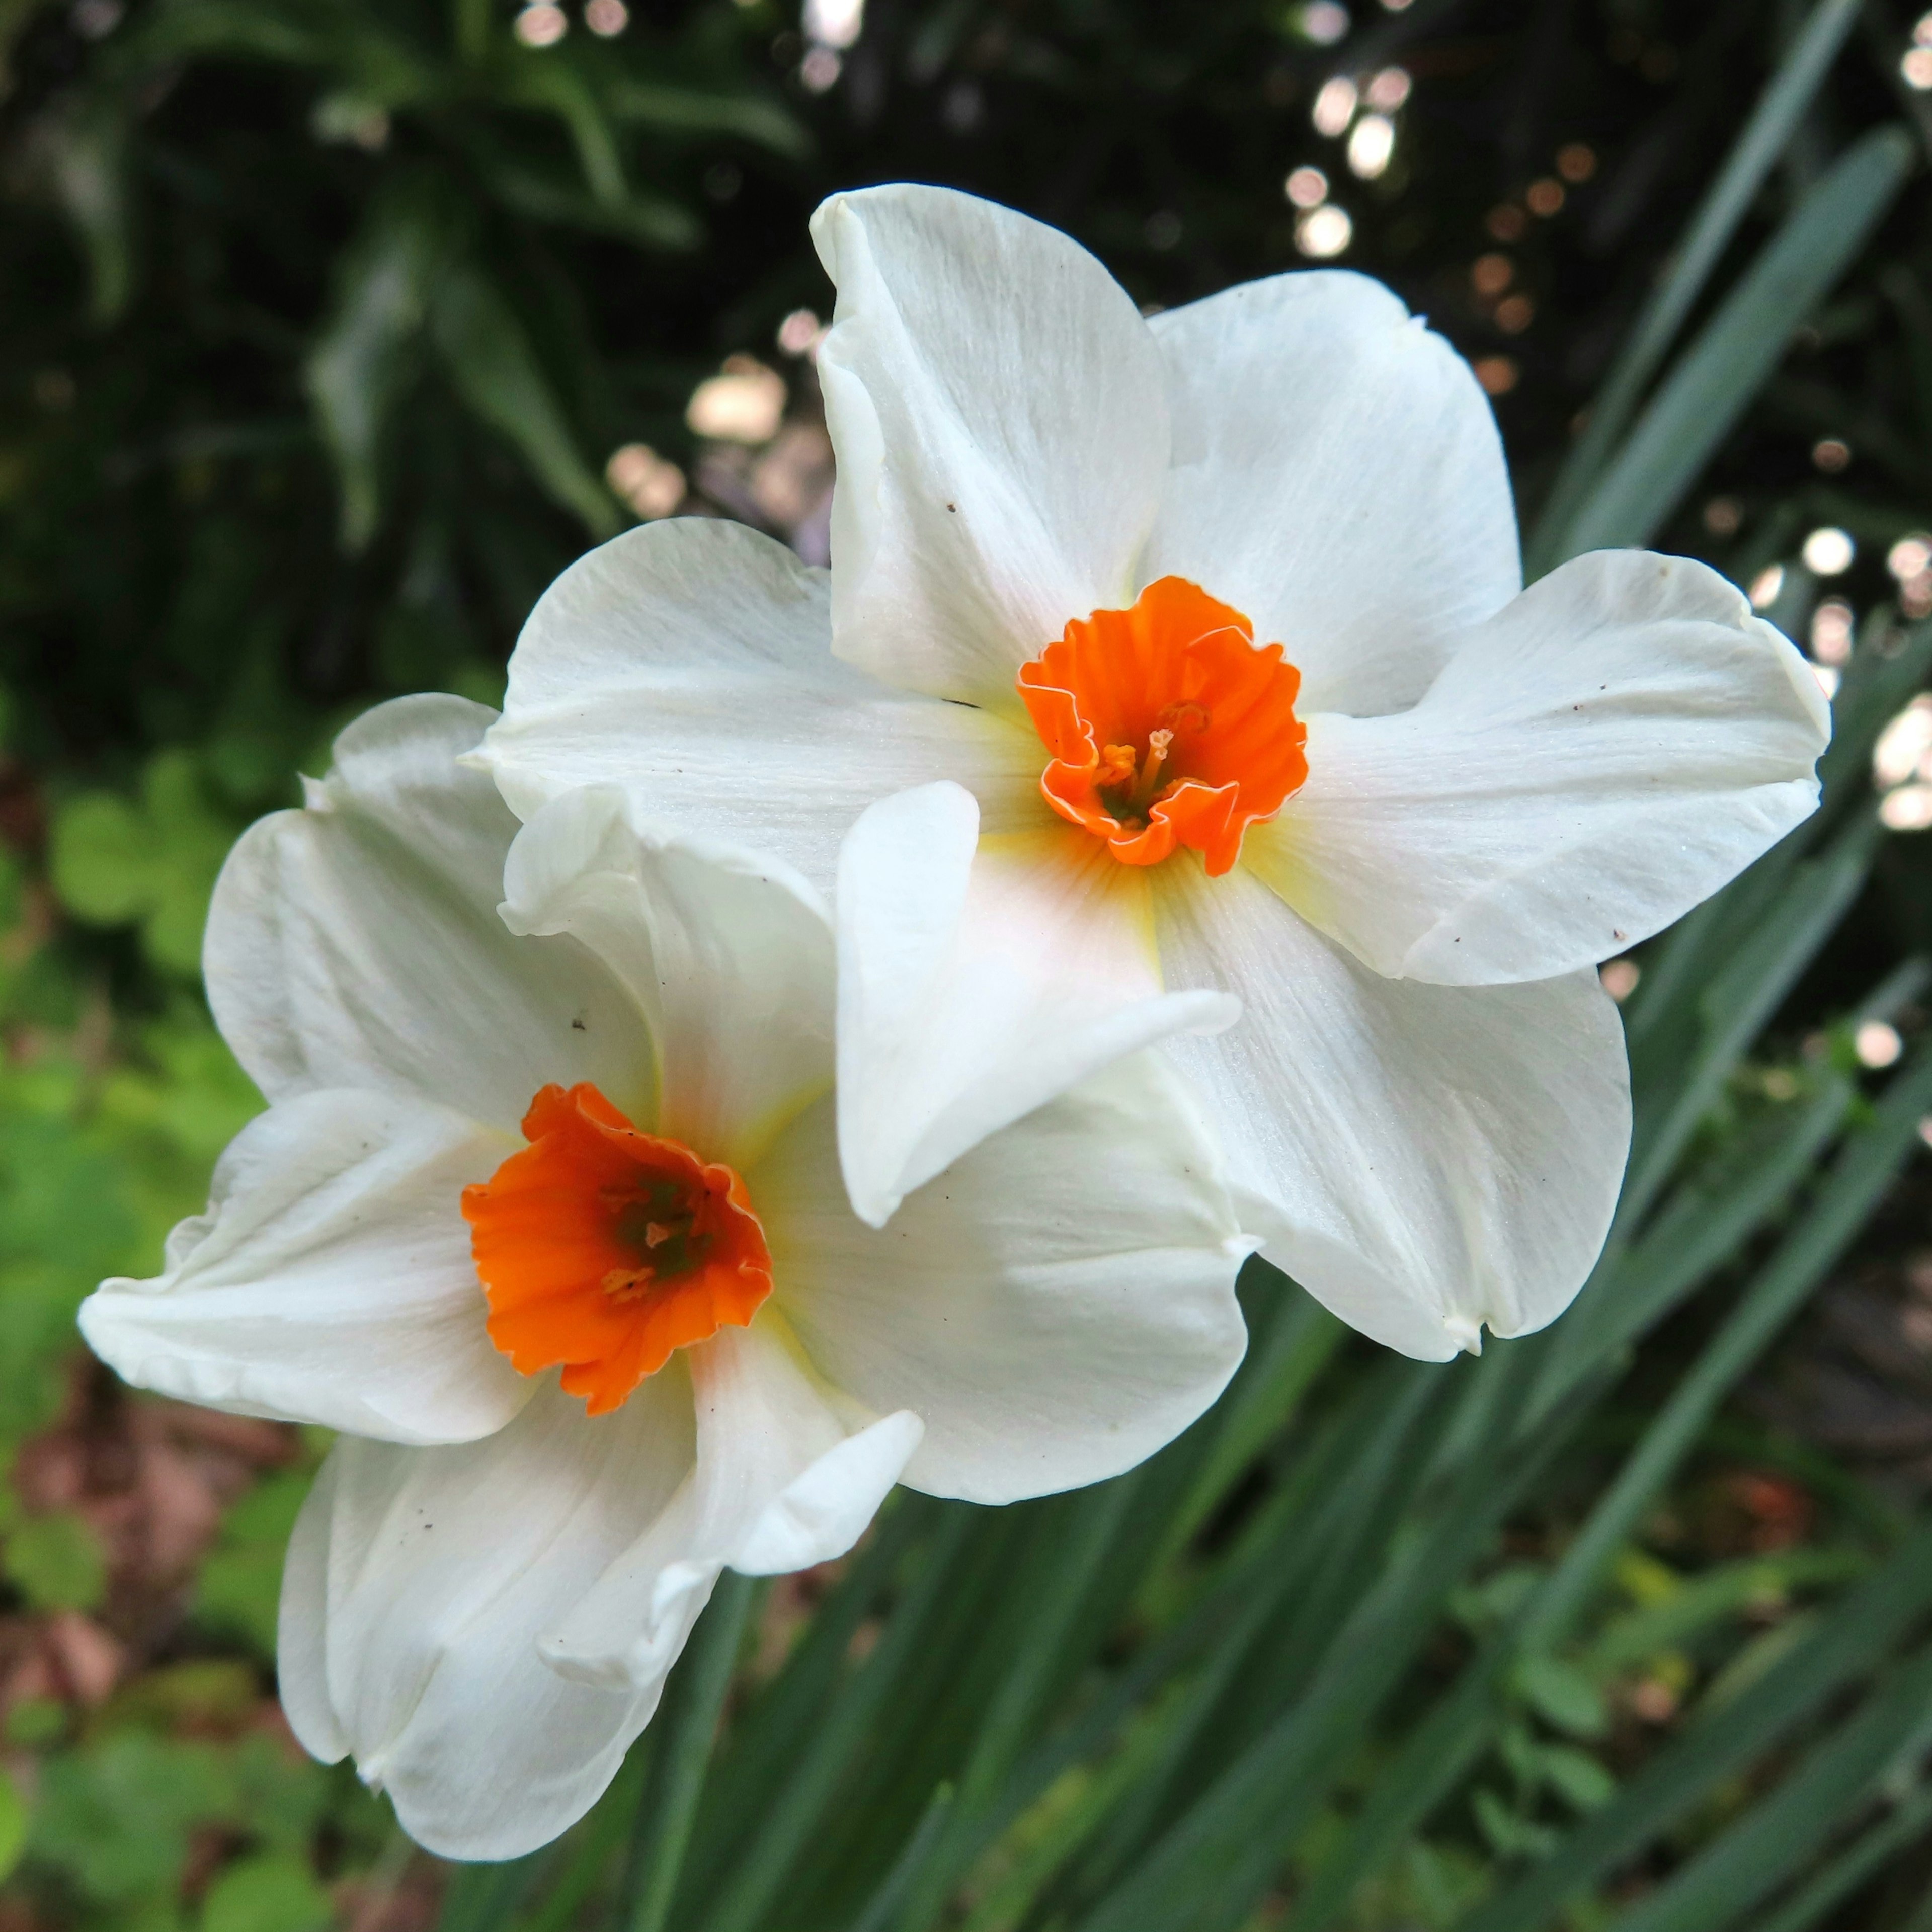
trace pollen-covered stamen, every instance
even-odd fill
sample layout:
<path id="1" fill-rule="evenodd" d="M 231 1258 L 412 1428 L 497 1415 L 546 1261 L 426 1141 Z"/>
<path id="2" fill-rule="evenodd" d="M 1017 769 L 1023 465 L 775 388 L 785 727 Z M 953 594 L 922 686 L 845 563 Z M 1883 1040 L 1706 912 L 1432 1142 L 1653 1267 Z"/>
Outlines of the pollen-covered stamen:
<path id="1" fill-rule="evenodd" d="M 1148 586 L 1132 607 L 1069 622 L 1064 636 L 1021 669 L 1018 691 L 1052 758 L 1042 777 L 1042 795 L 1056 812 L 1105 840 L 1117 859 L 1131 864 L 1156 864 L 1181 844 L 1202 851 L 1210 874 L 1223 874 L 1235 863 L 1247 826 L 1274 815 L 1306 778 L 1305 732 L 1293 709 L 1300 677 L 1277 644 L 1257 649 L 1248 620 L 1181 578 L 1166 578 Z"/>
<path id="2" fill-rule="evenodd" d="M 461 1208 L 472 1229 L 472 1251 L 490 1310 L 488 1326 L 491 1340 L 525 1374 L 561 1364 L 564 1390 L 584 1396 L 592 1415 L 615 1408 L 677 1348 L 706 1339 L 722 1326 L 746 1324 L 771 1288 L 770 1259 L 762 1229 L 738 1176 L 724 1165 L 705 1162 L 681 1143 L 640 1132 L 591 1084 L 546 1088 L 536 1096 L 523 1125 L 530 1145 L 505 1161 L 489 1182 L 465 1190 Z"/>

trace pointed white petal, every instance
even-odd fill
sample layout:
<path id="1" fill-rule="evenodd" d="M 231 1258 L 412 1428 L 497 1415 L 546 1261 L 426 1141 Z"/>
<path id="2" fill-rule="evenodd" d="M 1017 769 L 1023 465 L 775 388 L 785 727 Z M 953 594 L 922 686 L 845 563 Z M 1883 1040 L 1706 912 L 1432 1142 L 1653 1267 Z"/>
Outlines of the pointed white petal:
<path id="1" fill-rule="evenodd" d="M 536 814 L 512 845 L 506 869 L 504 918 L 513 932 L 572 935 L 604 962 L 647 1016 L 660 1052 L 656 1130 L 742 1170 L 781 1126 L 831 1085 L 834 951 L 830 918 L 817 894 L 785 870 L 761 869 L 734 847 L 640 827 L 624 790 L 600 785 L 564 795 Z"/>
<path id="2" fill-rule="evenodd" d="M 488 1312 L 458 1204 L 464 1186 L 484 1179 L 521 1142 L 405 1096 L 334 1089 L 280 1102 L 242 1130 L 217 1166 L 208 1211 L 178 1225 L 169 1243 L 166 1272 L 152 1280 L 109 1280 L 82 1306 L 80 1324 L 90 1347 L 130 1383 L 230 1412 L 278 1417 L 406 1444 L 466 1442 L 499 1430 L 521 1408 L 531 1387 L 491 1346 L 484 1328 Z"/>
<path id="3" fill-rule="evenodd" d="M 1069 825 L 1003 838 L 980 839 L 974 800 L 958 786 L 935 783 L 870 807 L 846 840 L 839 870 L 838 1063 L 840 1149 L 850 1200 L 862 1218 L 880 1227 L 907 1196 L 977 1143 L 1118 1058 L 1181 1030 L 1214 1030 L 1233 1023 L 1238 1005 L 1215 991 L 1164 993 L 1148 916 L 1147 870 L 1119 864 L 1100 841 Z"/>
<path id="4" fill-rule="evenodd" d="M 1280 641 L 1304 676 L 1301 709 L 1373 714 L 1415 701 L 1461 632 L 1501 608 L 1521 586 L 1516 524 L 1506 466 L 1490 410 L 1466 364 L 1389 291 L 1364 276 L 1327 269 L 1292 273 L 1241 285 L 1155 318 L 1151 328 L 1165 359 L 1175 446 L 1162 508 L 1141 572 L 1144 582 L 1170 572 L 1190 579 L 1252 618 L 1257 642 Z"/>
<path id="5" fill-rule="evenodd" d="M 1372 719 L 1318 716 L 1310 721 L 1307 783 L 1274 822 L 1251 832 L 1244 860 L 1307 918 L 1382 973 L 1459 986 L 1545 979 L 1600 961 L 1652 934 L 1726 883 L 1815 808 L 1814 763 L 1830 736 L 1829 709 L 1796 650 L 1716 573 L 1695 562 L 1636 552 L 1605 552 L 1577 559 L 1548 575 L 1462 642 L 1437 682 L 1412 711 Z"/>
<path id="6" fill-rule="evenodd" d="M 972 787 L 991 811 L 1038 812 L 1041 748 L 1032 732 L 964 707 L 907 694 L 842 664 L 831 655 L 826 578 L 770 538 L 720 520 L 685 518 L 631 531 L 579 560 L 548 590 L 528 621 L 512 658 L 504 719 L 490 731 L 481 755 L 513 808 L 526 819 L 562 791 L 592 782 L 623 785 L 645 821 L 744 846 L 830 890 L 839 839 L 864 806 L 892 791 L 944 775 Z"/>
<path id="7" fill-rule="evenodd" d="M 1444 1359 L 1476 1341 L 1482 1324 L 1507 1336 L 1540 1328 L 1568 1306 L 1599 1253 L 1620 1184 L 1630 1132 L 1628 1075 L 1619 1020 L 1592 972 L 1519 986 L 1454 988 L 1382 979 L 1307 926 L 1244 867 L 1214 880 L 1193 866 L 1165 866 L 1157 899 L 1163 962 L 1172 982 L 1230 986 L 1244 1003 L 1242 1025 L 1214 1041 L 1175 1040 L 1168 1049 L 1195 1079 L 1244 1198 L 1244 1221 L 1268 1236 L 1264 1252 L 1331 1310 L 1372 1338 L 1422 1359 Z"/>
<path id="8" fill-rule="evenodd" d="M 686 1352 L 697 1413 L 696 1468 L 671 1508 L 587 1591 L 543 1649 L 555 1668 L 576 1682 L 614 1686 L 641 1681 L 658 1667 L 668 1633 L 681 1645 L 683 1606 L 707 1596 L 721 1567 L 758 1575 L 798 1569 L 844 1554 L 863 1532 L 920 1442 L 920 1419 L 904 1411 L 880 1417 L 829 1388 L 806 1364 L 782 1318 L 769 1306 L 748 1329 L 727 1328 Z"/>
<path id="9" fill-rule="evenodd" d="M 1241 1358 L 1246 1336 L 1233 1283 L 1250 1249 L 1181 1083 L 1155 1054 L 1138 1054 L 1116 1063 L 972 1150 L 906 1199 L 888 1229 L 868 1228 L 848 1210 L 839 1188 L 826 1108 L 806 1117 L 783 1137 L 752 1179 L 775 1255 L 775 1297 L 817 1367 L 869 1407 L 916 1411 L 926 1430 L 904 1480 L 927 1492 L 999 1504 L 1100 1480 L 1132 1466 L 1178 1435 L 1215 1400 Z"/>
<path id="10" fill-rule="evenodd" d="M 222 1032 L 246 1070 L 272 1101 L 322 1088 L 360 1088 L 439 1102 L 489 1125 L 513 1130 L 539 1086 L 595 1080 L 620 1107 L 649 1085 L 650 1048 L 640 1017 L 602 968 L 576 947 L 534 945 L 511 935 L 497 915 L 504 857 L 518 826 L 485 776 L 459 768 L 457 758 L 474 747 L 493 714 L 458 698 L 401 698 L 369 712 L 338 738 L 333 772 L 311 791 L 308 808 L 272 814 L 244 832 L 224 868 L 212 904 L 203 959 L 210 998 Z"/>
<path id="11" fill-rule="evenodd" d="M 304 1745 L 325 1759 L 352 1752 L 364 1778 L 388 1791 L 405 1830 L 430 1850 L 458 1858 L 508 1858 L 548 1843 L 596 1802 L 656 1706 L 663 1673 L 615 1690 L 570 1682 L 544 1664 L 538 1649 L 613 1561 L 668 1508 L 692 1464 L 690 1384 L 680 1370 L 668 1368 L 612 1415 L 588 1420 L 580 1403 L 546 1384 L 511 1425 L 484 1442 L 458 1447 L 410 1450 L 345 1437 L 336 1444 L 297 1525 L 284 1579 L 280 1666 L 284 1707 Z M 664 1646 L 666 1670 L 709 1593 L 709 1580 L 681 1608 L 675 1642 Z"/>
<path id="12" fill-rule="evenodd" d="M 1132 302 L 1098 262 L 1064 235 L 994 204 L 946 190 L 896 184 L 831 198 L 813 218 L 812 237 L 838 292 L 834 320 L 817 362 L 839 470 L 832 520 L 835 646 L 842 657 L 900 686 L 1019 715 L 1013 682 L 1019 665 L 1060 634 L 1068 620 L 1132 602 L 1133 565 L 1153 523 L 1168 462 L 1168 432 L 1159 355 Z"/>

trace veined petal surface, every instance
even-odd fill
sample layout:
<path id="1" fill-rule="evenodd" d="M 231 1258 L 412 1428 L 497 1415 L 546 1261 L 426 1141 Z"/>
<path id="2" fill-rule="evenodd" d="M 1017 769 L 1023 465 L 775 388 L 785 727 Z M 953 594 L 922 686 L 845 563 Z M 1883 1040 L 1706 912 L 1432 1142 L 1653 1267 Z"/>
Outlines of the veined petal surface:
<path id="1" fill-rule="evenodd" d="M 1133 567 L 1155 516 L 1168 461 L 1168 427 L 1159 354 L 1132 301 L 1099 262 L 1064 234 L 994 204 L 946 189 L 897 184 L 832 197 L 814 215 L 812 235 L 838 292 L 834 321 L 817 362 L 839 470 L 831 521 L 834 644 L 839 656 L 893 684 L 1018 716 L 1013 682 L 1019 666 L 1073 617 L 1132 602 Z"/>
<path id="2" fill-rule="evenodd" d="M 270 814 L 245 832 L 224 868 L 212 902 L 203 957 L 209 998 L 224 1039 L 271 1101 L 322 1088 L 360 1088 L 442 1103 L 476 1121 L 512 1132 L 536 1089 L 548 1082 L 597 1081 L 619 1105 L 649 1088 L 651 1049 L 640 1015 L 603 966 L 574 944 L 535 946 L 510 934 L 498 915 L 504 859 L 518 825 L 484 775 L 458 767 L 494 715 L 457 698 L 420 697 L 381 705 L 340 734 L 331 775 L 311 788 L 309 808 Z"/>
<path id="3" fill-rule="evenodd" d="M 638 827 L 628 793 L 602 784 L 565 794 L 537 812 L 512 846 L 505 872 L 503 919 L 514 933 L 570 934 L 604 962 L 646 1016 L 659 1058 L 656 1130 L 742 1172 L 780 1128 L 832 1084 L 834 948 L 830 922 L 816 896 L 788 870 L 765 872 L 736 848 Z"/>
<path id="4" fill-rule="evenodd" d="M 1522 584 L 1516 521 L 1507 468 L 1491 410 L 1466 363 L 1380 284 L 1349 272 L 1316 269 L 1252 281 L 1155 317 L 1150 325 L 1165 364 L 1174 448 L 1160 516 L 1140 570 L 1143 582 L 1172 573 L 1196 582 L 1252 619 L 1257 643 L 1280 642 L 1302 675 L 1300 710 L 1373 714 L 1414 703 L 1466 630 L 1505 604 Z"/>
<path id="5" fill-rule="evenodd" d="M 804 1360 L 781 1316 L 766 1309 L 748 1329 L 725 1329 L 683 1357 L 696 1406 L 695 1465 L 670 1508 L 613 1562 L 542 1646 L 547 1660 L 572 1680 L 615 1688 L 652 1681 L 670 1661 L 722 1568 L 755 1575 L 791 1571 L 844 1554 L 863 1532 L 920 1442 L 920 1418 L 904 1409 L 881 1415 L 826 1384 Z"/>
<path id="6" fill-rule="evenodd" d="M 1233 1282 L 1254 1242 L 1242 1234 L 1211 1148 L 1178 1079 L 1154 1054 L 1120 1060 L 976 1147 L 909 1197 L 884 1231 L 866 1228 L 845 1210 L 832 1144 L 828 1104 L 784 1136 L 752 1179 L 770 1216 L 780 1305 L 814 1365 L 872 1408 L 916 1411 L 926 1429 L 903 1480 L 930 1493 L 1000 1504 L 1100 1480 L 1132 1467 L 1171 1440 L 1211 1404 L 1241 1358 L 1246 1336 Z"/>
<path id="7" fill-rule="evenodd" d="M 1149 914 L 1147 870 L 1118 865 L 1100 842 L 1074 826 L 1051 824 L 1032 833 L 982 840 L 974 800 L 957 785 L 935 783 L 870 807 L 849 835 L 841 860 L 837 911 L 838 1138 L 850 1198 L 862 1220 L 882 1226 L 905 1197 L 975 1144 L 1118 1058 L 1183 1029 L 1216 1029 L 1233 1023 L 1238 1004 L 1210 986 L 1174 994 L 1163 992 Z"/>
<path id="8" fill-rule="evenodd" d="M 1508 1336 L 1542 1327 L 1568 1306 L 1600 1252 L 1620 1184 L 1630 1133 L 1628 1070 L 1619 1018 L 1593 972 L 1515 986 L 1456 988 L 1383 979 L 1307 926 L 1244 866 L 1218 880 L 1180 866 L 1165 868 L 1156 908 L 1169 982 L 1230 986 L 1244 1001 L 1243 1024 L 1214 1040 L 1175 1039 L 1166 1049 L 1192 1078 L 1216 1131 L 1246 1226 L 1267 1236 L 1264 1252 L 1351 1326 L 1413 1357 L 1442 1360 L 1477 1342 L 1482 1325 Z"/>
<path id="9" fill-rule="evenodd" d="M 977 711 L 896 691 L 832 657 L 827 580 L 772 539 L 720 519 L 683 519 L 652 524 L 618 538 L 578 561 L 547 591 L 526 623 L 512 659 L 504 717 L 488 734 L 481 756 L 515 812 L 526 819 L 562 792 L 586 784 L 616 783 L 629 791 L 642 821 L 740 844 L 830 890 L 839 840 L 866 806 L 904 787 L 948 776 L 972 787 L 990 813 L 1037 811 L 1040 756 L 1030 732 Z"/>
<path id="10" fill-rule="evenodd" d="M 217 1165 L 208 1212 L 179 1223 L 168 1241 L 166 1272 L 153 1280 L 109 1280 L 82 1306 L 80 1325 L 90 1347 L 129 1383 L 215 1408 L 311 1424 L 404 1444 L 464 1442 L 494 1432 L 518 1414 L 533 1388 L 491 1346 L 483 1325 L 488 1312 L 458 1204 L 464 1185 L 486 1178 L 516 1144 L 508 1136 L 405 1095 L 326 1089 L 280 1102 L 242 1130 Z"/>
<path id="11" fill-rule="evenodd" d="M 594 1420 L 548 1382 L 509 1426 L 482 1443 L 412 1450 L 345 1436 L 332 1450 L 298 1522 L 285 1571 L 278 1653 L 284 1708 L 304 1746 L 326 1760 L 352 1752 L 364 1778 L 388 1792 L 404 1829 L 426 1848 L 454 1858 L 515 1857 L 554 1838 L 596 1802 L 656 1706 L 663 1673 L 615 1690 L 570 1681 L 548 1666 L 538 1652 L 612 1562 L 670 1507 L 693 1466 L 694 1437 L 689 1379 L 676 1367 L 651 1378 L 620 1411 Z M 679 1604 L 681 1627 L 663 1652 L 667 1670 L 709 1593 L 707 1586 Z"/>
<path id="12" fill-rule="evenodd" d="M 1716 573 L 1695 561 L 1635 552 L 1603 552 L 1574 560 L 1542 580 L 1462 641 L 1426 697 L 1409 712 L 1370 719 L 1318 716 L 1309 723 L 1307 782 L 1274 821 L 1250 834 L 1246 862 L 1305 916 L 1383 974 L 1461 986 L 1548 979 L 1598 962 L 1655 933 L 1720 886 L 1812 812 L 1819 793 L 1813 766 L 1829 739 L 1830 711 L 1815 679 L 1795 649 Z"/>

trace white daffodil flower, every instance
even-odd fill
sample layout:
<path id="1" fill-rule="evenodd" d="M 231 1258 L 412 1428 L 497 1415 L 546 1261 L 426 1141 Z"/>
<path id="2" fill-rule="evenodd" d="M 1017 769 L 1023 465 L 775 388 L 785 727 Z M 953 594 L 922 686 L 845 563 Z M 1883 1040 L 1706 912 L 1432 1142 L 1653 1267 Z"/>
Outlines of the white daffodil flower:
<path id="1" fill-rule="evenodd" d="M 1226 1384 L 1245 1343 L 1233 1282 L 1250 1249 L 1175 1076 L 1152 1055 L 1120 1061 L 968 1154 L 878 1232 L 850 1212 L 838 1169 L 832 1103 L 833 938 L 813 898 L 694 839 L 638 832 L 622 795 L 609 788 L 562 796 L 520 830 L 487 777 L 458 767 L 494 715 L 452 698 L 389 704 L 350 728 L 306 806 L 260 822 L 240 842 L 217 886 L 205 950 L 209 994 L 224 1035 L 272 1103 L 222 1159 L 208 1210 L 175 1230 L 160 1278 L 105 1282 L 82 1311 L 86 1338 L 128 1381 L 200 1403 L 341 1430 L 301 1516 L 285 1570 L 279 1652 L 283 1702 L 298 1737 L 325 1760 L 351 1754 L 420 1843 L 452 1857 L 507 1858 L 551 1839 L 596 1800 L 640 1730 L 722 1567 L 770 1574 L 845 1552 L 898 1480 L 934 1494 L 997 1503 L 1095 1481 L 1128 1468 L 1184 1430 Z"/>
<path id="2" fill-rule="evenodd" d="M 839 894 L 839 1100 L 844 1169 L 857 1211 L 876 1224 L 946 1161 L 1122 1050 L 1163 1037 L 1196 1082 L 1264 1252 L 1358 1329 L 1425 1359 L 1542 1326 L 1568 1304 L 1601 1247 L 1628 1146 L 1627 1073 L 1619 1023 L 1592 970 L 1712 892 L 1813 810 L 1829 712 L 1800 656 L 1717 574 L 1694 562 L 1630 551 L 1585 556 L 1522 590 L 1511 494 L 1492 416 L 1467 367 L 1384 288 L 1343 272 L 1289 273 L 1146 320 L 1096 260 L 1056 231 L 956 192 L 897 185 L 832 199 L 814 222 L 838 302 L 818 362 L 838 460 L 828 634 L 825 584 L 748 532 L 667 525 L 620 538 L 567 572 L 532 615 L 485 756 L 519 813 L 590 778 L 625 783 L 650 818 L 756 848 Z"/>

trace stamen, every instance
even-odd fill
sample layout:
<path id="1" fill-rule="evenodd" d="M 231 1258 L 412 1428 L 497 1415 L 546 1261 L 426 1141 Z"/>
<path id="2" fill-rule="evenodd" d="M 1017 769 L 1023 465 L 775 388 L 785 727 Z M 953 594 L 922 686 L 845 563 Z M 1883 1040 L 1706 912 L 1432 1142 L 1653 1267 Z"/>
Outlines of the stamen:
<path id="1" fill-rule="evenodd" d="M 1173 740 L 1174 732 L 1168 729 L 1156 729 L 1150 734 L 1148 752 L 1132 798 L 1137 809 L 1143 812 L 1151 800 L 1160 782 L 1158 775 Z"/>

